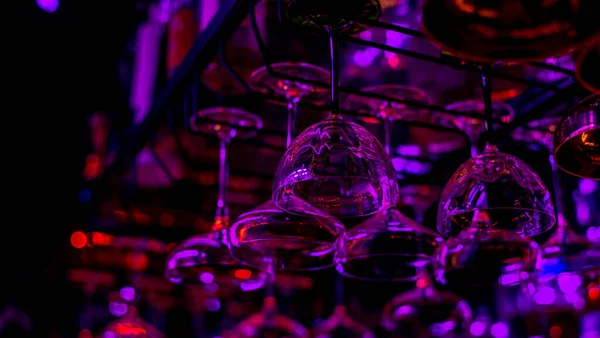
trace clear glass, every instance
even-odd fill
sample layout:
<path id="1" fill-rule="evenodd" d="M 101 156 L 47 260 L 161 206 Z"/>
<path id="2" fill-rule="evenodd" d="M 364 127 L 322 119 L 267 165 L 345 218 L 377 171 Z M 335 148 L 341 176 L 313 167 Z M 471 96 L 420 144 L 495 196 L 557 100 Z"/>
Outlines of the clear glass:
<path id="1" fill-rule="evenodd" d="M 467 116 L 451 115 L 443 113 L 439 113 L 439 124 L 449 127 L 454 127 L 462 131 L 469 137 L 471 144 L 471 156 L 474 157 L 479 154 L 479 144 L 482 133 L 486 130 L 484 116 L 484 110 L 485 106 L 483 100 L 466 100 L 453 103 L 445 107 L 446 109 L 465 113 L 471 113 L 480 114 L 482 118 L 475 118 Z M 514 119 L 515 113 L 511 105 L 500 101 L 494 101 L 492 104 L 492 117 L 502 123 L 509 123 Z"/>
<path id="2" fill-rule="evenodd" d="M 268 338 L 310 338 L 310 331 L 301 324 L 294 320 L 277 312 L 277 301 L 274 296 L 269 296 L 264 299 L 262 311 L 252 314 L 229 331 L 223 333 L 223 338 L 257 338 L 261 337 Z"/>
<path id="3" fill-rule="evenodd" d="M 201 110 L 192 117 L 192 130 L 216 135 L 220 140 L 219 163 L 219 185 L 217 207 L 211 232 L 190 237 L 175 247 L 168 255 L 165 272 L 165 276 L 173 283 L 189 283 L 239 289 L 246 291 L 254 290 L 263 287 L 266 281 L 266 267 L 263 262 L 263 254 L 258 251 L 250 252 L 251 248 L 244 248 L 247 252 L 242 253 L 251 264 L 243 264 L 233 258 L 228 247 L 228 241 L 227 231 L 229 219 L 227 196 L 228 177 L 229 173 L 227 159 L 227 146 L 232 138 L 245 138 L 252 137 L 262 126 L 262 120 L 256 115 L 238 108 L 228 107 L 217 107 Z"/>
<path id="4" fill-rule="evenodd" d="M 410 207 L 413 211 L 415 221 L 420 224 L 425 224 L 425 213 L 431 208 L 435 202 L 439 201 L 441 193 L 441 187 L 422 184 L 414 184 L 412 185 L 401 186 L 399 189 L 401 198 L 399 205 Z"/>
<path id="5" fill-rule="evenodd" d="M 244 262 L 252 261 L 252 257 L 244 257 L 244 253 L 252 253 L 257 250 L 267 252 L 274 260 L 275 268 L 279 270 L 312 270 L 321 269 L 333 266 L 335 254 L 338 249 L 344 247 L 345 239 L 345 228 L 341 222 L 295 197 L 291 197 L 287 208 L 292 212 L 283 211 L 272 201 L 266 202 L 254 209 L 238 217 L 230 226 L 229 230 L 230 246 L 233 256 Z"/>
<path id="6" fill-rule="evenodd" d="M 339 218 L 371 215 L 395 204 L 398 200 L 398 189 L 395 170 L 389 157 L 376 137 L 370 133 L 363 127 L 355 123 L 345 121 L 338 117 L 331 117 L 306 129 L 294 140 L 281 159 L 276 172 L 273 189 L 273 200 L 286 211 L 293 203 L 293 196 L 304 200 L 328 214 Z"/>
<path id="7" fill-rule="evenodd" d="M 312 335 L 311 336 L 315 338 L 329 338 L 338 337 L 338 332 L 342 333 L 343 337 L 370 338 L 376 338 L 375 334 L 366 326 L 357 321 L 350 316 L 346 307 L 342 305 L 336 306 L 332 315 L 325 320 L 321 322 L 311 330 Z"/>
<path id="8" fill-rule="evenodd" d="M 122 304 L 127 307 L 126 313 L 121 317 L 110 323 L 102 330 L 102 334 L 98 337 L 105 338 L 165 338 L 167 337 L 151 325 L 143 320 L 138 314 L 137 308 L 135 306 Z"/>
<path id="9" fill-rule="evenodd" d="M 526 163 L 511 155 L 499 152 L 495 146 L 487 145 L 483 153 L 470 159 L 462 165 L 458 169 L 446 184 L 439 202 L 437 224 L 438 231 L 445 236 L 455 237 L 461 231 L 469 228 L 475 212 L 485 211 L 490 219 L 491 223 L 491 228 L 511 231 L 524 236 L 533 236 L 541 234 L 553 227 L 555 223 L 555 215 L 553 203 L 550 194 L 538 175 Z"/>
<path id="10" fill-rule="evenodd" d="M 467 302 L 459 297 L 449 292 L 437 289 L 426 279 L 422 279 L 417 282 L 417 287 L 396 296 L 383 307 L 381 326 L 388 332 L 390 337 L 463 337 L 468 332 L 468 328 L 472 318 L 472 312 Z"/>
<path id="11" fill-rule="evenodd" d="M 417 272 L 422 268 L 431 268 L 432 257 L 436 248 L 444 241 L 437 233 L 419 224 L 403 215 L 394 208 L 390 208 L 386 211 L 375 215 L 348 231 L 348 237 L 345 251 L 340 252 L 340 258 L 337 267 L 337 271 L 344 276 L 360 280 L 377 281 L 395 281 L 402 282 L 415 281 L 419 278 Z"/>
<path id="12" fill-rule="evenodd" d="M 389 157 L 376 137 L 358 124 L 344 121 L 340 113 L 339 100 L 339 81 L 338 36 L 340 27 L 324 26 L 329 35 L 331 62 L 331 111 L 328 118 L 306 129 L 294 140 L 280 160 L 274 179 L 272 199 L 284 210 L 291 208 L 293 201 L 292 197 L 297 197 L 330 215 L 340 218 L 371 215 L 396 204 L 398 200 L 398 189 L 395 170 Z"/>

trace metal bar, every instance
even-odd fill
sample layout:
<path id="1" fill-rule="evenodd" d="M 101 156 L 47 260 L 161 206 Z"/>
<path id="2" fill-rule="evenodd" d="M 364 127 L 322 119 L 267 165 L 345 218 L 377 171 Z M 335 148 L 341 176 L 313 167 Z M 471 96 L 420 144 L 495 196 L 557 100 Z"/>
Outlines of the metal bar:
<path id="1" fill-rule="evenodd" d="M 195 73 L 193 69 L 204 69 L 211 61 L 217 53 L 219 39 L 228 39 L 241 23 L 247 14 L 247 1 L 253 0 L 227 0 L 223 4 L 209 25 L 199 36 L 185 58 L 176 70 L 172 78 L 155 99 L 150 110 L 142 122 L 138 125 L 130 128 L 121 147 L 118 151 L 114 161 L 107 172 L 118 171 L 124 166 L 126 161 L 137 153 L 145 144 L 153 132 L 165 118 L 166 108 L 169 101 L 190 75 Z"/>
<path id="2" fill-rule="evenodd" d="M 403 34 L 417 38 L 425 39 L 426 38 L 425 34 L 418 30 L 406 27 L 380 21 L 361 18 L 354 20 L 360 23 L 370 26 L 384 29 L 389 30 Z M 531 61 L 533 62 L 528 62 L 528 65 L 535 67 L 544 69 L 556 72 L 562 73 L 569 76 L 575 76 L 574 71 L 560 67 L 558 66 L 536 61 Z"/>

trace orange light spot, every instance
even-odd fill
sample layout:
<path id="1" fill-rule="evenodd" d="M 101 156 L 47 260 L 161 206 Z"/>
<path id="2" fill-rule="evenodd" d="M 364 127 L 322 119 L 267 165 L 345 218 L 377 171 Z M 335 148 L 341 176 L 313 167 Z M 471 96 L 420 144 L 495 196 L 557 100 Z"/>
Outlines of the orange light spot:
<path id="1" fill-rule="evenodd" d="M 239 279 L 249 279 L 252 274 L 252 272 L 250 270 L 246 269 L 238 269 L 234 272 L 234 276 Z"/>
<path id="2" fill-rule="evenodd" d="M 75 248 L 80 249 L 86 246 L 87 242 L 87 238 L 86 234 L 80 231 L 76 231 L 71 235 L 70 239 L 71 245 Z"/>
<path id="3" fill-rule="evenodd" d="M 168 213 L 163 213 L 165 214 L 162 214 L 159 221 L 161 226 L 165 227 L 169 227 L 173 226 L 174 222 L 175 221 L 173 216 L 172 215 Z"/>

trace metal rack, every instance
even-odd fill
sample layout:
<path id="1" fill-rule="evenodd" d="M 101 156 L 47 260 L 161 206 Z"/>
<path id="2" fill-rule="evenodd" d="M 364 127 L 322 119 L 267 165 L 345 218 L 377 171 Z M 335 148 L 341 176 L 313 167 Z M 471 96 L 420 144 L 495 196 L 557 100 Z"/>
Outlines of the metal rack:
<path id="1" fill-rule="evenodd" d="M 252 91 L 225 57 L 224 44 L 245 18 L 249 17 L 252 29 L 264 64 L 272 75 L 283 79 L 299 81 L 321 87 L 329 87 L 328 83 L 321 83 L 276 73 L 270 66 L 271 63 L 267 56 L 266 47 L 258 29 L 255 11 L 256 0 L 226 0 L 207 28 L 196 40 L 193 46 L 171 79 L 156 97 L 149 112 L 142 123 L 129 129 L 111 169 L 117 171 L 146 144 L 152 134 L 165 120 L 173 101 L 181 97 L 191 87 L 196 89 L 198 85 L 198 74 L 203 71 L 215 56 L 219 54 L 221 63 L 251 96 L 274 101 L 284 102 L 283 98 L 266 96 Z M 517 116 L 513 122 L 502 126 L 499 135 L 506 136 L 517 127 L 524 126 L 529 122 L 545 116 L 552 116 L 567 109 L 577 97 L 585 96 L 585 91 L 575 82 L 573 71 L 541 62 L 529 62 L 529 66 L 564 74 L 567 78 L 556 83 L 550 83 L 509 75 L 497 69 L 492 70 L 491 77 L 529 86 L 536 89 L 536 95 L 530 95 L 525 103 L 516 108 Z M 479 72 L 479 66 L 467 63 L 443 53 L 438 57 L 363 39 L 347 36 L 343 40 L 349 43 L 378 49 L 435 64 L 471 72 Z M 351 87 L 341 86 L 340 92 L 404 104 L 410 107 L 481 119 L 480 114 L 448 110 L 442 106 L 396 99 L 372 93 L 365 93 Z M 424 35 L 420 31 L 380 21 L 361 20 L 360 23 L 410 36 L 415 38 L 424 39 Z M 186 111 L 198 105 L 195 96 L 191 102 L 185 101 Z M 281 132 L 262 130 L 261 134 L 283 135 Z M 279 147 L 271 147 L 275 150 L 284 150 Z M 355 116 L 358 112 L 346 112 Z"/>

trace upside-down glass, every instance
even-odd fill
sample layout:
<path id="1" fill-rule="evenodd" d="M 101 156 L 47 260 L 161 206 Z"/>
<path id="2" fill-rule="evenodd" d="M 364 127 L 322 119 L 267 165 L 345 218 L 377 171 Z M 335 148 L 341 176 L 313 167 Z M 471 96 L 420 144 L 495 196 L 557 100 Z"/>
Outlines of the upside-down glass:
<path id="1" fill-rule="evenodd" d="M 439 235 L 401 214 L 394 206 L 380 213 L 375 215 L 348 231 L 346 248 L 339 253 L 338 272 L 347 277 L 364 280 L 385 281 L 413 281 L 417 279 L 417 269 L 426 265 L 430 266 L 432 255 L 442 239 Z M 403 107 L 394 107 L 388 104 L 376 101 L 371 103 L 356 99 L 350 99 L 350 105 L 357 109 L 362 103 L 374 108 L 370 113 L 383 119 L 386 148 L 389 152 L 390 122 L 394 119 L 417 120 L 420 114 L 418 109 L 407 109 L 405 114 Z M 428 102 L 427 96 L 419 89 L 407 87 L 399 87 L 400 92 L 392 94 L 386 93 L 399 100 L 412 100 L 416 99 L 422 102 Z"/>
<path id="2" fill-rule="evenodd" d="M 391 161 L 376 137 L 357 124 L 343 120 L 339 107 L 339 90 L 338 37 L 341 31 L 354 32 L 360 30 L 360 25 L 355 25 L 351 22 L 334 20 L 331 16 L 310 13 L 300 21 L 304 24 L 311 24 L 327 31 L 329 36 L 331 59 L 331 111 L 328 118 L 306 129 L 295 139 L 280 160 L 275 176 L 273 188 L 273 199 L 281 209 L 288 210 L 295 196 L 331 215 L 340 218 L 371 215 L 395 204 L 398 200 L 398 191 L 395 172 Z M 375 1 L 365 1 L 364 7 L 352 2 L 347 9 L 356 8 L 379 15 L 381 9 L 380 4 Z M 329 10 L 328 7 L 315 6 L 310 2 L 304 1 L 305 10 Z M 287 9 L 293 11 L 303 10 L 302 4 L 296 3 Z"/>
<path id="3" fill-rule="evenodd" d="M 258 116 L 238 108 L 228 107 L 215 107 L 201 110 L 192 116 L 191 127 L 193 131 L 215 135 L 220 139 L 219 162 L 219 186 L 217 208 L 212 228 L 210 233 L 195 235 L 185 240 L 175 247 L 168 255 L 165 273 L 166 277 L 173 283 L 194 283 L 204 285 L 217 285 L 221 287 L 240 289 L 244 291 L 254 290 L 263 286 L 266 280 L 265 267 L 262 263 L 261 253 L 245 251 L 244 256 L 253 264 L 242 264 L 233 258 L 228 247 L 227 229 L 229 221 L 229 214 L 227 200 L 228 174 L 227 147 L 232 138 L 242 139 L 252 137 L 257 129 L 262 128 L 262 121 Z M 251 250 L 250 247 L 243 250 Z"/>
<path id="4" fill-rule="evenodd" d="M 506 285 L 518 284 L 520 280 L 528 278 L 540 265 L 540 253 L 537 245 L 525 237 L 539 235 L 552 228 L 555 223 L 554 208 L 550 194 L 537 174 L 524 162 L 513 156 L 499 152 L 494 143 L 495 139 L 493 132 L 493 108 L 491 96 L 491 82 L 482 69 L 485 122 L 488 129 L 488 142 L 482 154 L 475 156 L 460 166 L 445 186 L 439 203 L 437 225 L 438 231 L 449 238 L 438 250 L 436 257 L 439 267 L 436 275 L 438 281 L 447 284 L 490 286 L 498 283 Z"/>
<path id="5" fill-rule="evenodd" d="M 480 153 L 479 146 L 482 134 L 485 130 L 485 121 L 481 118 L 476 118 L 458 115 L 450 116 L 440 112 L 440 123 L 445 126 L 454 127 L 464 132 L 469 138 L 471 145 L 471 156 L 474 157 Z M 484 102 L 481 100 L 468 100 L 464 101 L 460 101 L 447 105 L 445 109 L 466 113 L 475 113 L 483 117 L 484 113 Z M 515 113 L 513 108 L 508 104 L 501 101 L 492 101 L 492 110 L 493 118 L 503 123 L 509 123 L 514 119 Z"/>
<path id="6" fill-rule="evenodd" d="M 244 257 L 244 253 L 253 251 L 243 249 L 248 247 L 266 252 L 272 257 L 277 270 L 312 270 L 325 268 L 333 265 L 335 251 L 343 245 L 345 229 L 339 221 L 300 199 L 291 197 L 287 207 L 292 213 L 282 210 L 271 200 L 238 217 L 230 226 L 229 231 L 230 247 L 235 258 L 243 262 L 248 262 L 248 257 Z M 287 138 L 287 148 L 291 143 L 299 101 L 308 102 L 319 105 L 328 99 L 328 90 L 303 83 L 279 78 L 270 74 L 268 68 L 264 67 L 253 72 L 250 83 L 255 90 L 265 93 L 273 93 L 284 96 L 288 101 Z M 314 81 L 328 81 L 329 72 L 316 66 L 304 63 L 286 62 L 271 65 L 272 70 L 283 75 L 298 77 Z"/>

